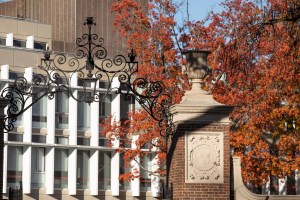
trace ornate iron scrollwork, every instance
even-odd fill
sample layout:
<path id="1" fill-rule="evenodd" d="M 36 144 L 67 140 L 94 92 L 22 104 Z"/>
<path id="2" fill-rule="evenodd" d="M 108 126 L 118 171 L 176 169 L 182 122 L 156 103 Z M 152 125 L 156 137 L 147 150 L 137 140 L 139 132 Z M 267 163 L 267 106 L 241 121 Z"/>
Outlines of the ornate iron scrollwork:
<path id="1" fill-rule="evenodd" d="M 85 24 L 88 29 L 88 33 L 82 35 L 82 37 L 76 39 L 76 44 L 75 55 L 71 57 L 64 54 L 53 54 L 48 48 L 38 67 L 42 73 L 33 75 L 32 80 L 28 80 L 23 77 L 17 78 L 14 83 L 3 90 L 0 97 L 10 100 L 7 110 L 6 124 L 5 129 L 8 132 L 13 130 L 15 122 L 18 116 L 22 114 L 37 101 L 46 96 L 50 99 L 54 98 L 54 95 L 59 92 L 66 92 L 76 101 L 89 103 L 103 101 L 107 95 L 113 91 L 124 96 L 127 100 L 134 97 L 145 110 L 156 120 L 162 128 L 161 135 L 171 135 L 174 129 L 169 109 L 172 104 L 172 99 L 171 94 L 168 94 L 163 83 L 159 81 L 153 82 L 146 79 L 138 77 L 138 63 L 136 60 L 136 54 L 133 49 L 128 55 L 129 61 L 122 55 L 117 55 L 112 59 L 107 57 L 107 51 L 103 46 L 105 40 L 96 34 L 92 34 L 91 28 L 96 25 L 91 17 L 87 17 Z M 83 94 L 74 95 L 74 89 L 72 84 L 75 79 L 85 84 Z M 104 81 L 108 83 L 107 87 L 100 92 L 95 86 L 98 82 L 96 81 Z M 121 86 L 113 88 L 112 83 L 114 78 L 118 78 Z"/>

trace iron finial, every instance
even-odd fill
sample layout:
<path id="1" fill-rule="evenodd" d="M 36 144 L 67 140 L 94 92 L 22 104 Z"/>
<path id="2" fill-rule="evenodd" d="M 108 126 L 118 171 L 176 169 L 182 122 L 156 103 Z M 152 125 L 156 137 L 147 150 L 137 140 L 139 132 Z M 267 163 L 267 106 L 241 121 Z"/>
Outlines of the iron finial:
<path id="1" fill-rule="evenodd" d="M 96 23 L 94 23 L 93 17 L 87 17 L 86 20 L 87 21 L 83 24 L 86 25 L 91 26 L 92 25 L 96 25 Z"/>

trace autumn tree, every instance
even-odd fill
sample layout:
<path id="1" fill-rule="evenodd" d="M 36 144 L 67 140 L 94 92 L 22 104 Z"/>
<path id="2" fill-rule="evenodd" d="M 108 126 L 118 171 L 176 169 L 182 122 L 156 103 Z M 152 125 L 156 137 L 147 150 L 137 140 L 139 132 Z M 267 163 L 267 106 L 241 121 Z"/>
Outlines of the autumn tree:
<path id="1" fill-rule="evenodd" d="M 243 173 L 244 180 L 260 185 L 268 180 L 270 176 L 283 177 L 287 176 L 300 166 L 299 100 L 300 82 L 299 72 L 300 18 L 300 2 L 295 0 L 225 0 L 221 5 L 224 10 L 220 13 L 210 13 L 203 21 L 188 21 L 185 26 L 177 29 L 174 17 L 177 7 L 171 1 L 165 0 L 148 1 L 148 4 L 133 0 L 119 0 L 113 6 L 112 10 L 116 13 L 115 24 L 118 30 L 126 39 L 128 48 L 134 48 L 139 56 L 140 66 L 138 76 L 145 78 L 150 81 L 162 81 L 166 86 L 168 92 L 174 94 L 173 103 L 177 103 L 188 86 L 187 82 L 180 72 L 182 59 L 179 51 L 190 49 L 208 49 L 213 52 L 209 57 L 209 63 L 213 71 L 207 82 L 206 88 L 211 91 L 217 101 L 236 107 L 231 115 L 233 123 L 231 133 L 231 144 L 235 154 L 242 157 Z M 150 150 L 154 148 L 160 148 L 159 163 L 163 164 L 166 157 L 166 147 L 161 127 L 144 111 L 129 114 L 129 120 L 121 126 L 117 122 L 111 123 L 106 123 L 104 133 L 110 133 L 114 137 L 129 137 L 138 134 L 137 148 L 130 151 L 120 147 L 119 152 L 124 152 L 126 163 L 146 154 L 141 148 L 147 143 L 151 144 Z M 124 177 L 128 179 L 139 176 L 131 173 Z M 160 174 L 165 172 L 157 171 L 151 173 Z"/>
<path id="2" fill-rule="evenodd" d="M 190 34 L 181 38 L 187 43 L 187 48 L 210 48 L 213 52 L 210 57 L 210 64 L 214 71 L 210 79 L 211 91 L 217 101 L 236 107 L 231 115 L 233 122 L 231 134 L 231 143 L 235 155 L 242 157 L 243 179 L 256 185 L 268 181 L 270 176 L 283 177 L 288 176 L 300 166 L 300 159 L 299 155 L 300 149 L 300 113 L 299 109 L 300 101 L 300 77 L 299 73 L 300 63 L 299 55 L 300 51 L 300 2 L 296 0 L 266 0 L 262 1 L 248 0 L 227 0 L 222 3 L 223 9 L 221 13 L 210 13 L 206 21 L 189 22 Z"/>
<path id="3" fill-rule="evenodd" d="M 139 63 L 139 69 L 135 78 L 142 81 L 146 86 L 150 83 L 160 82 L 163 86 L 163 94 L 158 101 L 163 102 L 167 99 L 171 100 L 172 104 L 178 103 L 183 95 L 185 89 L 189 87 L 185 76 L 181 76 L 181 65 L 182 59 L 178 45 L 179 43 L 174 42 L 175 24 L 174 16 L 176 12 L 176 6 L 171 1 L 165 0 L 146 1 L 130 0 L 117 0 L 112 6 L 112 10 L 115 14 L 115 25 L 116 29 L 126 41 L 128 49 L 134 49 Z M 164 165 L 166 160 L 166 131 L 167 127 L 165 121 L 156 120 L 160 118 L 151 116 L 145 109 L 136 109 L 134 112 L 128 113 L 128 120 L 121 122 L 115 121 L 113 116 L 102 123 L 103 129 L 102 133 L 109 136 L 112 140 L 126 138 L 130 144 L 133 139 L 135 148 L 131 149 L 126 149 L 123 141 L 117 151 L 124 155 L 125 167 L 129 166 L 132 168 L 136 163 L 140 166 L 141 170 L 145 170 L 150 174 L 158 176 L 164 175 L 165 171 L 160 169 L 160 166 Z M 141 158 L 148 155 L 149 153 L 153 153 L 157 162 L 157 169 L 149 171 L 142 167 Z M 134 169 L 120 176 L 120 180 L 129 180 L 140 176 L 139 172 Z M 144 103 L 140 101 L 142 108 Z M 142 89 L 141 93 L 146 92 Z"/>

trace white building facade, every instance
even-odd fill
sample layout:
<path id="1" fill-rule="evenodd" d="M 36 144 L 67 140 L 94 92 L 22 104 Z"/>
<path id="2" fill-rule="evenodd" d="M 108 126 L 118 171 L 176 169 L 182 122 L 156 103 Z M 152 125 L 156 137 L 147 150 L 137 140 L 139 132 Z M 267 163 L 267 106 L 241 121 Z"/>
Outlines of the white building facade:
<path id="1" fill-rule="evenodd" d="M 14 130 L 5 134 L 3 181 L 3 190 L 8 196 L 8 188 L 22 186 L 24 199 L 113 199 L 117 197 L 121 199 L 131 199 L 135 197 L 144 197 L 148 199 L 154 199 L 160 196 L 159 179 L 152 177 L 147 172 L 141 171 L 141 178 L 125 183 L 119 182 L 119 175 L 127 170 L 134 170 L 129 168 L 124 169 L 122 156 L 114 151 L 119 145 L 118 141 L 114 142 L 112 149 L 107 146 L 107 139 L 101 133 L 100 121 L 112 114 L 118 121 L 127 118 L 127 113 L 135 107 L 134 101 L 124 101 L 122 97 L 112 92 L 106 97 L 104 102 L 94 102 L 90 104 L 78 102 L 65 93 L 57 93 L 53 99 L 43 98 L 31 107 L 16 121 Z M 25 77 L 28 81 L 32 80 L 33 74 L 38 72 L 35 66 L 39 63 L 47 44 L 51 47 L 51 25 L 41 24 L 36 22 L 20 20 L 14 18 L 0 17 L 0 59 L 1 71 L 0 76 L 1 90 L 9 86 L 17 77 Z M 76 97 L 83 89 L 76 76 L 72 76 L 71 84 L 74 89 L 72 94 Z M 150 170 L 155 164 L 154 156 L 143 157 L 143 167 Z M 97 92 L 101 93 L 102 88 L 106 84 L 100 83 L 96 86 Z M 113 85 L 119 85 L 118 81 L 114 80 Z M 127 147 L 134 148 L 134 143 Z M 33 100 L 29 99 L 28 104 Z"/>

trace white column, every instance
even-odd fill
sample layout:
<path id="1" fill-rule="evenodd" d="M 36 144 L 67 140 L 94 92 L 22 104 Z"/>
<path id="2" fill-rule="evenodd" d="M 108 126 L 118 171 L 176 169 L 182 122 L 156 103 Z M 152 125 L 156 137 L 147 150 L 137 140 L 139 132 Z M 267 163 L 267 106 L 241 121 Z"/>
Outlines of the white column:
<path id="1" fill-rule="evenodd" d="M 73 149 L 69 149 L 68 164 L 68 187 L 69 195 L 76 195 L 76 191 L 77 175 L 76 177 L 77 169 L 77 149 L 71 148 Z"/>
<path id="2" fill-rule="evenodd" d="M 8 156 L 7 151 L 8 146 L 6 145 L 4 145 L 4 151 L 3 149 L 4 154 L 3 161 L 3 193 L 7 193 L 6 189 L 7 187 L 7 154 Z M 1 79 L 9 79 L 9 65 L 2 65 L 1 68 Z M 7 133 L 4 133 L 4 141 L 7 141 L 8 137 Z M 9 86 L 8 82 L 7 84 L 2 85 L 3 88 L 5 88 Z M 7 107 L 5 110 L 5 114 L 7 111 Z"/>
<path id="3" fill-rule="evenodd" d="M 13 46 L 13 33 L 9 33 L 7 34 L 6 35 L 6 46 Z"/>
<path id="4" fill-rule="evenodd" d="M 7 64 L 3 65 L 1 65 L 1 79 L 9 79 L 9 65 Z M 9 86 L 7 85 L 9 84 L 5 85 L 5 87 Z"/>
<path id="5" fill-rule="evenodd" d="M 120 154 L 115 152 L 112 153 L 111 164 L 111 188 L 112 196 L 119 196 L 119 179 L 120 169 L 119 171 L 120 165 Z M 113 95 L 112 97 L 111 108 L 112 114 L 117 122 L 120 121 L 120 95 Z M 117 78 L 114 78 L 112 84 L 112 88 L 117 87 L 119 87 L 120 84 Z M 112 143 L 112 147 L 114 148 L 118 148 L 119 146 L 119 140 L 114 140 Z"/>
<path id="6" fill-rule="evenodd" d="M 8 146 L 6 145 L 4 145 L 3 154 L 4 152 L 3 163 L 3 193 L 7 193 L 7 160 Z"/>
<path id="7" fill-rule="evenodd" d="M 24 120 L 24 127 L 23 142 L 31 142 L 32 132 L 32 107 L 30 107 L 24 112 L 23 116 Z M 26 68 L 25 71 L 24 78 L 26 78 L 29 83 L 32 81 L 33 72 L 33 68 L 29 67 L 30 68 Z M 26 102 L 25 107 L 26 107 L 32 103 L 32 98 L 30 97 Z"/>
<path id="8" fill-rule="evenodd" d="M 98 170 L 99 170 L 98 166 L 99 162 L 98 163 L 99 155 L 98 150 L 90 150 L 90 155 L 89 172 L 89 176 L 90 190 L 90 194 L 93 195 L 98 195 Z"/>
<path id="9" fill-rule="evenodd" d="M 55 97 L 51 100 L 47 98 L 47 130 L 46 143 L 50 144 L 54 144 L 55 142 L 55 109 L 57 94 L 55 94 Z"/>
<path id="10" fill-rule="evenodd" d="M 10 79 L 9 78 L 9 66 L 7 63 L 6 65 L 2 65 L 1 68 L 1 76 L 0 78 L 6 80 Z M 5 88 L 9 87 L 9 84 L 7 83 L 5 84 L 3 84 L 1 90 Z M 8 137 L 7 133 L 4 133 L 4 141 L 7 141 L 7 137 Z M 6 113 L 7 112 L 7 108 L 6 107 L 4 112 Z M 1 92 L 2 94 L 2 91 Z"/>
<path id="11" fill-rule="evenodd" d="M 72 145 L 77 145 L 77 101 L 75 100 L 71 97 L 69 97 L 69 125 L 68 123 L 69 129 L 69 135 L 70 133 L 69 140 L 69 144 Z M 78 78 L 78 74 L 76 73 L 72 75 L 70 82 L 70 84 L 72 87 L 76 87 L 77 85 Z M 78 91 L 76 90 L 73 91 L 73 95 L 76 99 L 78 95 Z"/>
<path id="12" fill-rule="evenodd" d="M 76 193 L 77 172 L 77 149 L 69 149 L 68 166 L 68 187 L 69 195 L 75 195 Z M 70 97 L 69 100 L 69 145 L 77 145 L 77 101 Z M 72 75 L 70 82 L 71 86 L 77 86 L 78 77 L 77 73 Z M 78 90 L 74 90 L 72 95 L 76 98 L 78 94 Z"/>
<path id="13" fill-rule="evenodd" d="M 31 191 L 31 163 L 32 147 L 30 146 L 26 146 L 28 147 L 23 147 L 23 168 L 22 173 L 23 193 L 28 195 Z M 29 108 L 29 109 L 25 111 L 23 115 L 24 121 L 24 127 L 23 142 L 30 143 L 31 143 L 32 139 L 32 107 Z M 32 80 L 33 69 L 30 67 L 25 69 L 25 73 L 24 76 L 30 84 Z M 25 107 L 26 107 L 32 103 L 32 98 L 29 98 L 26 102 Z"/>
<path id="14" fill-rule="evenodd" d="M 132 180 L 131 181 L 131 186 L 132 196 L 140 196 L 140 178 L 136 178 Z M 140 158 L 138 157 L 137 156 L 136 161 L 131 161 L 131 171 L 132 173 L 136 171 L 139 173 L 140 173 L 140 167 L 139 162 L 140 164 Z M 138 135 L 133 135 L 132 138 L 132 144 L 131 142 L 132 149 L 135 149 L 136 147 L 136 142 L 138 139 Z"/>
<path id="15" fill-rule="evenodd" d="M 267 183 L 266 181 L 262 186 L 262 194 L 266 195 L 270 195 L 270 178 Z"/>
<path id="16" fill-rule="evenodd" d="M 47 147 L 46 150 L 45 161 L 46 165 L 45 169 L 46 175 L 45 181 L 46 190 L 46 194 L 53 194 L 54 192 L 54 173 L 55 151 L 54 147 Z"/>
<path id="17" fill-rule="evenodd" d="M 90 125 L 91 129 L 91 134 L 90 145 L 93 146 L 98 146 L 99 142 L 99 102 L 93 102 L 89 105 L 91 106 L 91 110 L 90 115 L 91 115 L 90 119 L 91 119 Z M 98 89 L 99 84 L 97 81 L 97 84 L 96 89 Z M 92 89 L 94 86 L 94 82 L 92 86 L 91 85 Z M 99 92 L 98 93 L 99 95 Z"/>
<path id="18" fill-rule="evenodd" d="M 159 176 L 153 175 L 151 175 L 151 189 L 152 197 L 160 197 L 160 180 Z M 159 169 L 158 156 L 157 154 L 152 160 L 151 163 L 151 170 L 152 172 L 156 172 Z M 153 149 L 153 151 L 157 151 L 158 150 L 155 146 Z M 155 141 L 154 143 L 156 143 Z"/>
<path id="19" fill-rule="evenodd" d="M 119 98 L 121 98 L 119 94 L 117 95 L 112 95 L 111 110 L 112 115 L 114 116 L 116 121 L 119 122 L 120 120 L 120 105 L 121 101 L 120 101 L 121 99 Z M 111 86 L 113 88 L 118 88 L 120 85 L 119 81 L 117 77 L 113 78 Z"/>
<path id="20" fill-rule="evenodd" d="M 23 149 L 23 157 L 22 174 L 23 194 L 30 194 L 31 192 L 31 163 L 32 147 L 30 146 L 24 146 Z"/>
<path id="21" fill-rule="evenodd" d="M 295 183 L 296 191 L 296 195 L 300 195 L 300 169 L 297 169 L 295 172 Z"/>
<path id="22" fill-rule="evenodd" d="M 99 166 L 98 168 L 99 161 L 98 163 L 99 155 L 98 150 L 91 150 L 90 153 L 90 160 L 89 171 L 90 171 L 89 175 L 90 185 L 90 189 L 91 195 L 98 195 L 98 174 Z M 91 132 L 90 145 L 93 146 L 98 146 L 99 142 L 99 102 L 94 102 L 90 104 L 91 108 L 91 118 L 90 116 L 91 122 L 90 126 L 91 128 Z M 96 88 L 97 90 L 99 85 L 99 84 L 97 81 Z M 94 86 L 95 85 L 90 86 L 93 88 Z"/>
<path id="23" fill-rule="evenodd" d="M 279 195 L 286 195 L 287 193 L 287 177 L 279 179 L 278 178 L 279 190 Z"/>
<path id="24" fill-rule="evenodd" d="M 55 151 L 54 147 L 47 147 L 46 150 L 45 160 L 46 164 L 46 169 L 45 167 L 46 175 L 45 185 L 46 187 L 46 194 L 53 194 L 54 192 L 54 161 Z M 52 100 L 48 99 L 47 100 L 47 130 L 46 143 L 49 144 L 54 144 L 55 142 L 55 104 L 57 96 L 55 94 L 55 96 Z"/>
<path id="25" fill-rule="evenodd" d="M 28 36 L 26 42 L 26 48 L 33 49 L 34 49 L 34 36 Z"/>

